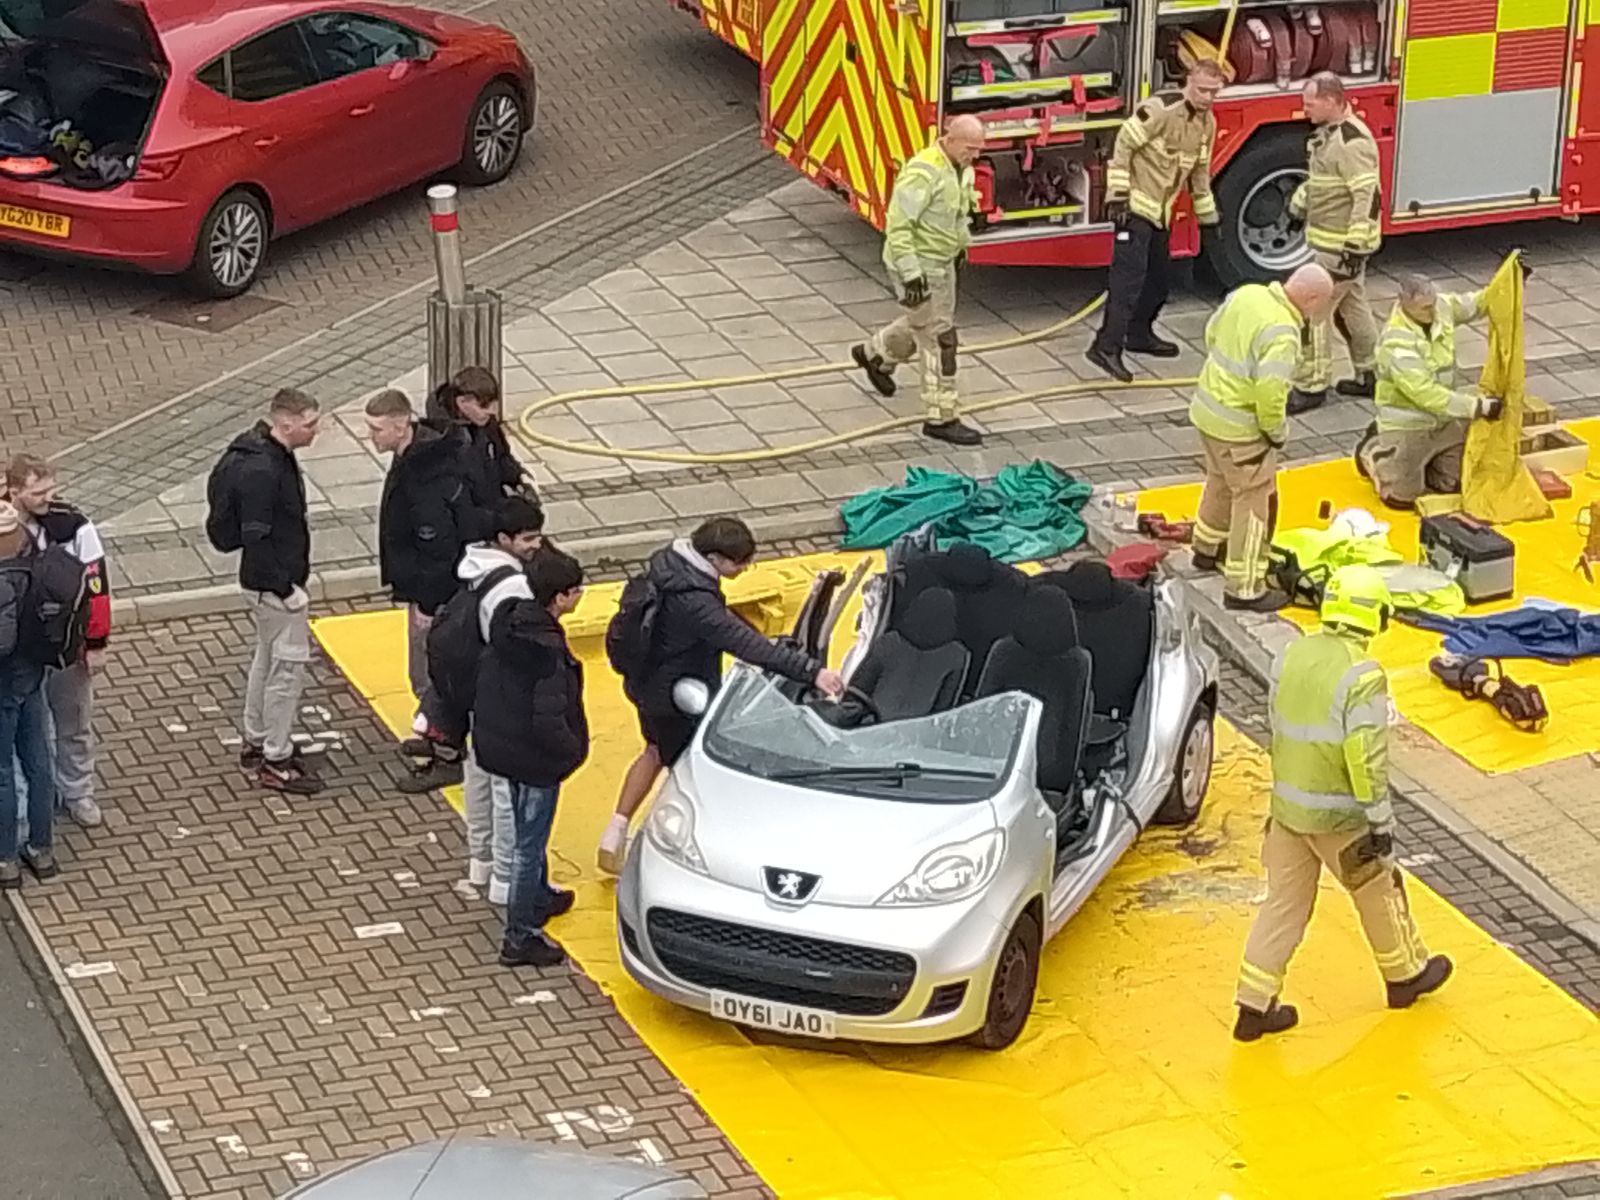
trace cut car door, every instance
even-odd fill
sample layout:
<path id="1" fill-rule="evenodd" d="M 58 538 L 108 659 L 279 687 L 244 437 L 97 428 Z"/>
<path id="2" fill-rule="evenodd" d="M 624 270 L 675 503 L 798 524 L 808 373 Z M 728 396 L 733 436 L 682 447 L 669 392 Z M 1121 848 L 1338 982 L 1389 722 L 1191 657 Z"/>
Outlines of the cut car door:
<path id="1" fill-rule="evenodd" d="M 1411 0 L 1406 17 L 1392 210 L 1396 216 L 1423 215 L 1428 211 L 1556 201 L 1569 70 L 1573 0 Z"/>

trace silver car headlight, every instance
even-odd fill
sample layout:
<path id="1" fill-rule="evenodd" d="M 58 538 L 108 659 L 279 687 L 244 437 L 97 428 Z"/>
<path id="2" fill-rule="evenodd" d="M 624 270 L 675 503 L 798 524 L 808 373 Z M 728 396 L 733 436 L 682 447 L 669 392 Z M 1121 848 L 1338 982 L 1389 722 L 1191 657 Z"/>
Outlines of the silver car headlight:
<path id="1" fill-rule="evenodd" d="M 705 862 L 694 836 L 695 810 L 688 797 L 675 788 L 664 789 L 657 798 L 645 823 L 645 834 L 651 843 L 665 856 L 679 865 L 700 874 L 708 874 Z"/>
<path id="2" fill-rule="evenodd" d="M 924 857 L 915 870 L 878 901 L 878 905 L 930 905 L 956 902 L 971 897 L 988 885 L 996 874 L 1004 849 L 1005 840 L 1002 830 L 994 829 L 967 840 L 938 848 Z"/>

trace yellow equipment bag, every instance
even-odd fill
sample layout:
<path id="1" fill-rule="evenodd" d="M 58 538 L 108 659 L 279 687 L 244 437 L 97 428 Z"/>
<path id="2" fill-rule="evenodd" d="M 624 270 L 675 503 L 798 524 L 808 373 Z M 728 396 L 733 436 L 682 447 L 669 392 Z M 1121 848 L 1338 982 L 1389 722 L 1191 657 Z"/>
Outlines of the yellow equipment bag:
<path id="1" fill-rule="evenodd" d="M 1479 383 L 1485 394 L 1504 398 L 1504 411 L 1498 421 L 1473 420 L 1464 454 L 1462 476 L 1462 508 L 1468 515 L 1493 524 L 1548 518 L 1552 508 L 1520 456 L 1525 402 L 1522 274 L 1517 252 L 1512 252 L 1503 263 L 1488 288 L 1485 300 L 1490 323 L 1488 354 Z"/>

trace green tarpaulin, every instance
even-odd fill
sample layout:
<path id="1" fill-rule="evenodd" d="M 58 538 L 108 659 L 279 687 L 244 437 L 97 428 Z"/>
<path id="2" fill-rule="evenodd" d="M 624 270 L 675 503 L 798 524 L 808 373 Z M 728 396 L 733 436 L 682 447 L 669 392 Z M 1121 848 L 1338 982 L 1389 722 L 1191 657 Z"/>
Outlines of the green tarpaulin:
<path id="1" fill-rule="evenodd" d="M 983 547 L 1000 560 L 1015 562 L 1048 558 L 1077 546 L 1085 537 L 1085 525 L 1078 514 L 1091 494 L 1091 485 L 1077 480 L 1046 462 L 1007 465 L 991 482 L 980 482 L 965 475 L 916 466 L 907 467 L 905 485 L 875 489 L 852 498 L 840 507 L 845 529 L 843 549 L 882 549 L 901 536 L 930 524 L 941 548 L 952 542 L 971 542 Z"/>

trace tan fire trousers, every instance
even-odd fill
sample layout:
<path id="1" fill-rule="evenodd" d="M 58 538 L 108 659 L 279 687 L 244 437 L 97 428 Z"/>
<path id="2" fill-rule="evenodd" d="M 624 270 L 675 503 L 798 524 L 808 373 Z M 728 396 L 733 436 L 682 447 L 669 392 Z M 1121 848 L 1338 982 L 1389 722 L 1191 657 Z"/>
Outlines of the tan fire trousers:
<path id="1" fill-rule="evenodd" d="M 1192 544 L 1195 553 L 1222 558 L 1227 592 L 1241 599 L 1254 599 L 1266 590 L 1268 554 L 1275 519 L 1277 450 L 1264 441 L 1248 443 L 1226 442 L 1201 434 L 1206 476 L 1198 508 Z"/>
<path id="2" fill-rule="evenodd" d="M 1451 420 L 1432 430 L 1409 430 L 1380 432 L 1366 450 L 1366 464 L 1379 494 L 1386 502 L 1413 503 L 1425 492 L 1451 493 L 1460 490 L 1464 449 L 1467 441 L 1470 423 L 1464 420 Z"/>
<path id="3" fill-rule="evenodd" d="M 927 274 L 928 299 L 915 308 L 904 308 L 897 319 L 874 334 L 868 345 L 868 353 L 879 356 L 896 365 L 919 359 L 921 394 L 927 420 L 936 424 L 952 421 L 958 417 L 957 358 L 957 336 L 954 323 L 957 299 L 957 272 L 953 264 L 942 271 Z M 896 283 L 897 297 L 904 298 L 904 289 Z"/>
<path id="4" fill-rule="evenodd" d="M 1282 990 L 1288 963 L 1301 942 L 1312 915 L 1322 869 L 1325 865 L 1349 892 L 1383 979 L 1391 983 L 1412 979 L 1424 969 L 1429 955 L 1411 914 L 1398 867 L 1387 857 L 1362 866 L 1354 878 L 1344 876 L 1340 856 L 1367 833 L 1299 834 L 1269 820 L 1261 858 L 1267 874 L 1267 894 L 1247 940 L 1236 991 L 1237 1004 L 1264 1013 Z"/>
<path id="5" fill-rule="evenodd" d="M 1308 333 L 1308 346 L 1298 362 L 1292 385 L 1296 390 L 1314 393 L 1327 389 L 1333 383 L 1333 334 L 1336 325 L 1347 343 L 1354 369 L 1358 374 L 1375 371 L 1379 329 L 1366 291 L 1366 259 L 1362 256 L 1344 256 L 1316 250 L 1312 260 L 1329 271 L 1335 282 L 1332 305 L 1325 316 L 1311 323 Z"/>

